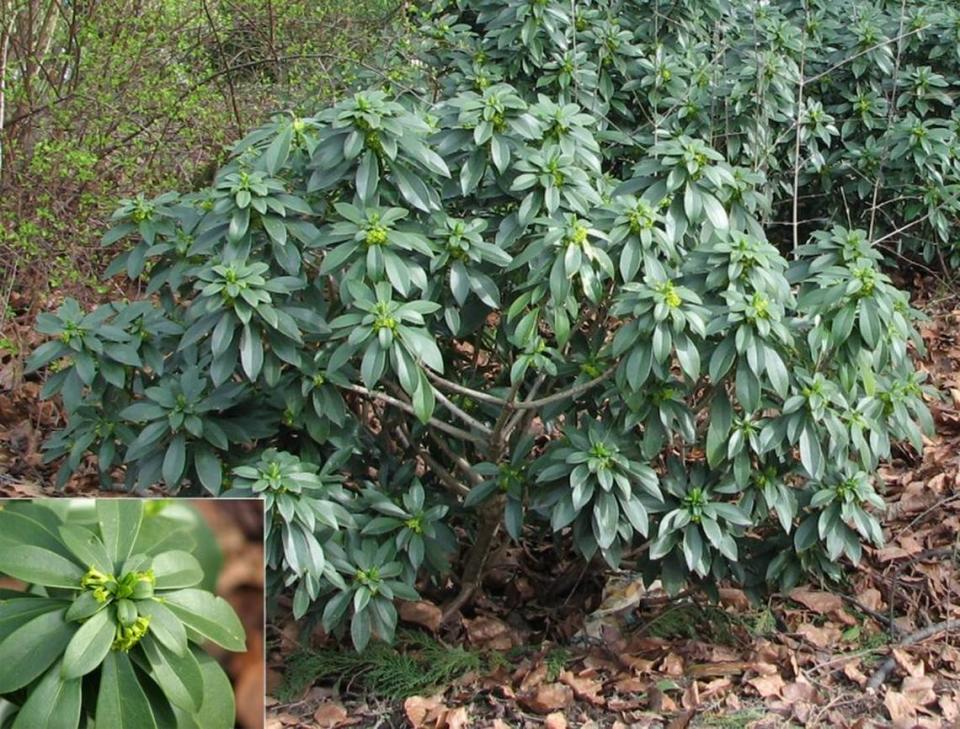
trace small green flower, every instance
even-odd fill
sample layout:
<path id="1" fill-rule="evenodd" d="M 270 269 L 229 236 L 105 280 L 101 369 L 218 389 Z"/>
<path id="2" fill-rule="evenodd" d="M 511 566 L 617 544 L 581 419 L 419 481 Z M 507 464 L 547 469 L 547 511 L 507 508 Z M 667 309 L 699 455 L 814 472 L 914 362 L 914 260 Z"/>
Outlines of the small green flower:
<path id="1" fill-rule="evenodd" d="M 377 224 L 368 230 L 364 239 L 367 246 L 382 246 L 388 243 L 389 236 L 387 228 L 381 224 Z"/>
<path id="2" fill-rule="evenodd" d="M 150 619 L 148 616 L 138 616 L 133 624 L 128 627 L 121 624 L 117 627 L 116 636 L 111 648 L 115 651 L 129 652 L 134 647 L 145 637 L 149 629 Z"/>

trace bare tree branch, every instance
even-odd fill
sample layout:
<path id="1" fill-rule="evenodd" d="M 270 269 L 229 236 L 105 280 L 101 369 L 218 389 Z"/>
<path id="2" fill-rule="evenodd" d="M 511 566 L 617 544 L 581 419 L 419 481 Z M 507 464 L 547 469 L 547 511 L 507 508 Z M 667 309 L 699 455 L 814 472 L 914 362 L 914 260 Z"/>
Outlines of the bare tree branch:
<path id="1" fill-rule="evenodd" d="M 416 415 L 413 406 L 386 393 L 370 390 L 362 386 L 352 384 L 343 388 L 366 397 L 379 400 L 399 408 L 412 415 Z M 430 418 L 427 424 L 456 437 L 483 445 L 487 443 L 486 438 L 477 435 L 448 424 L 435 418 Z"/>

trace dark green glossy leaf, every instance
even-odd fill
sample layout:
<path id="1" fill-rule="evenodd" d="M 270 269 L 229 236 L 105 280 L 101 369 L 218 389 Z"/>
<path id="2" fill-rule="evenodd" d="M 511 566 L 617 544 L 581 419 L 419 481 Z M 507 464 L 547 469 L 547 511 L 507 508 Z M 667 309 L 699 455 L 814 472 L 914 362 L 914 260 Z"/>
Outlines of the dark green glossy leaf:
<path id="1" fill-rule="evenodd" d="M 95 613 L 83 623 L 73 636 L 65 651 L 62 666 L 62 675 L 65 680 L 77 679 L 91 672 L 99 666 L 109 651 L 115 636 L 116 628 L 111 609 L 107 608 Z"/>
<path id="2" fill-rule="evenodd" d="M 25 686 L 42 674 L 61 656 L 77 629 L 76 623 L 66 623 L 64 608 L 37 616 L 10 633 L 0 644 L 0 694 L 6 694 Z"/>
<path id="3" fill-rule="evenodd" d="M 203 590 L 185 589 L 162 594 L 163 604 L 188 627 L 200 635 L 229 650 L 242 651 L 246 649 L 246 640 L 242 624 L 234 611 L 226 601 Z"/>
<path id="4" fill-rule="evenodd" d="M 95 720 L 97 727 L 108 727 L 112 729 L 158 729 L 149 703 L 126 653 L 113 650 L 107 654 L 100 676 L 100 683 L 96 706 Z"/>
<path id="5" fill-rule="evenodd" d="M 86 570 L 74 562 L 44 548 L 27 545 L 2 545 L 0 549 L 0 573 L 5 574 L 32 584 L 76 590 L 80 590 L 80 581 Z"/>
<path id="6" fill-rule="evenodd" d="M 148 635 L 141 643 L 151 669 L 152 676 L 171 703 L 191 713 L 195 712 L 200 708 L 204 695 L 204 688 L 201 670 L 193 653 L 188 650 L 179 655 L 167 649 L 158 641 Z"/>
<path id="7" fill-rule="evenodd" d="M 149 628 L 152 635 L 170 651 L 177 655 L 181 655 L 187 650 L 188 640 L 185 628 L 180 619 L 163 604 L 155 600 L 141 600 L 137 604 L 139 614 L 150 617 L 150 623 Z"/>
<path id="8" fill-rule="evenodd" d="M 161 553 L 154 557 L 151 566 L 156 578 L 155 590 L 164 590 L 191 587 L 201 582 L 203 578 L 203 571 L 198 561 L 190 553 L 175 550 Z"/>
<path id="9" fill-rule="evenodd" d="M 80 563 L 89 567 L 94 567 L 105 574 L 111 574 L 114 569 L 113 563 L 103 543 L 97 535 L 88 529 L 71 524 L 60 527 L 60 532 L 61 539 Z"/>
<path id="10" fill-rule="evenodd" d="M 81 716 L 81 680 L 65 680 L 61 678 L 61 666 L 59 661 L 48 671 L 32 690 L 16 717 L 11 729 L 77 729 Z"/>
<path id="11" fill-rule="evenodd" d="M 97 499 L 96 506 L 101 535 L 108 554 L 113 560 L 115 567 L 119 567 L 131 553 L 131 549 L 136 542 L 141 526 L 143 514 L 143 502 L 136 499 Z"/>

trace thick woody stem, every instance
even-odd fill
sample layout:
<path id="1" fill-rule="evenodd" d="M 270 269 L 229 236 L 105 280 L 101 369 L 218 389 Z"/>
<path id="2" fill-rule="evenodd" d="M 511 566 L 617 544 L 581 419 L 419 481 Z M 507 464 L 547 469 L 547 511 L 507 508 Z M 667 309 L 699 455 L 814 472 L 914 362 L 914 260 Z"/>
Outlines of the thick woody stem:
<path id="1" fill-rule="evenodd" d="M 504 496 L 499 496 L 482 505 L 476 538 L 467 555 L 459 593 L 443 608 L 443 618 L 444 622 L 456 614 L 471 598 L 480 586 L 485 565 L 491 551 L 493 542 L 502 520 L 501 516 L 505 502 Z"/>

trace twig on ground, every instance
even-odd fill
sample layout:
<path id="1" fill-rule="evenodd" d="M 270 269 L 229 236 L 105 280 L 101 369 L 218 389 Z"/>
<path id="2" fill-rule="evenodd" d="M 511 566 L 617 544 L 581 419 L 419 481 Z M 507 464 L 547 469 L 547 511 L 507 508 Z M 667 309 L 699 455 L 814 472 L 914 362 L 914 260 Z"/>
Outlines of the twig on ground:
<path id="1" fill-rule="evenodd" d="M 901 574 L 906 568 L 919 561 L 944 557 L 951 556 L 955 559 L 960 555 L 960 549 L 956 546 L 951 546 L 927 550 L 920 552 L 897 566 L 892 577 L 888 597 L 889 614 L 888 617 L 888 626 L 895 626 L 895 602 Z"/>
<path id="2" fill-rule="evenodd" d="M 840 596 L 842 600 L 850 604 L 859 611 L 871 617 L 879 623 L 888 627 L 889 631 L 895 636 L 901 634 L 902 630 L 889 616 L 868 607 L 852 596 L 840 593 Z"/>
<path id="3" fill-rule="evenodd" d="M 960 620 L 947 620 L 926 627 L 904 637 L 895 647 L 902 647 L 915 644 L 944 632 L 954 631 L 960 629 Z M 890 656 L 874 673 L 866 684 L 866 691 L 876 691 L 885 681 L 897 662 L 894 656 Z"/>

